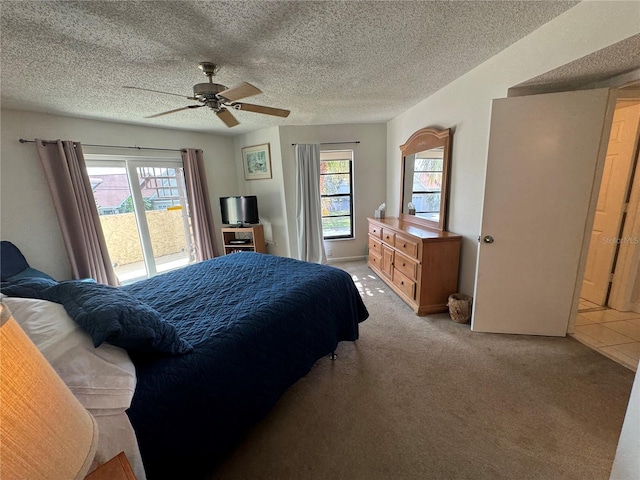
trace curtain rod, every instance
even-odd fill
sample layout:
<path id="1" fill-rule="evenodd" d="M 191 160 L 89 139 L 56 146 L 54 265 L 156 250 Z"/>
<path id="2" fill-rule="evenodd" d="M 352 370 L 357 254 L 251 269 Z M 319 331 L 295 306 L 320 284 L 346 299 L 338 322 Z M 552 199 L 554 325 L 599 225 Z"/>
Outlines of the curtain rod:
<path id="1" fill-rule="evenodd" d="M 182 152 L 184 149 L 178 149 L 156 148 L 150 147 L 128 146 L 102 145 L 89 144 L 81 144 L 84 146 L 92 147 L 115 148 L 127 149 L 146 150 L 165 151 Z M 36 143 L 36 140 L 28 140 L 20 138 L 19 141 L 21 143 Z M 55 143 L 57 142 L 51 141 L 42 141 L 45 143 Z"/>
<path id="2" fill-rule="evenodd" d="M 322 142 L 318 144 L 323 145 L 329 145 L 348 144 L 358 144 L 362 142 L 358 141 L 345 141 L 343 142 Z M 290 145 L 294 146 L 298 145 L 297 143 L 293 143 Z"/>

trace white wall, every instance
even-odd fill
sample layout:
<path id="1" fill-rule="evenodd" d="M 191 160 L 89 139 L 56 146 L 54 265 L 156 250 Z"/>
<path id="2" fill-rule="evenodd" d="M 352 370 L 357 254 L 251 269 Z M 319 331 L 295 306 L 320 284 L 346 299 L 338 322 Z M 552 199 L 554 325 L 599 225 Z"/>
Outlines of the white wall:
<path id="1" fill-rule="evenodd" d="M 400 188 L 400 155 L 398 149 L 416 130 L 429 126 L 453 129 L 451 194 L 449 216 L 449 230 L 464 235 L 460 272 L 460 291 L 471 295 L 474 290 L 477 250 L 477 238 L 480 232 L 484 182 L 487 158 L 491 105 L 493 99 L 506 97 L 508 88 L 547 72 L 640 32 L 640 2 L 585 1 L 579 4 L 410 109 L 387 124 L 387 203 L 392 213 L 399 210 Z"/>
<path id="2" fill-rule="evenodd" d="M 296 237 L 296 166 L 293 143 L 312 143 L 360 141 L 360 144 L 329 145 L 321 147 L 329 149 L 354 149 L 354 206 L 355 238 L 351 240 L 338 240 L 325 242 L 325 248 L 332 250 L 332 256 L 328 260 L 334 260 L 365 256 L 367 252 L 368 238 L 367 217 L 373 216 L 374 210 L 385 200 L 386 152 L 385 124 L 346 124 L 342 125 L 310 126 L 280 126 L 280 131 L 286 212 L 290 243 L 291 256 L 297 258 L 298 251 Z"/>
<path id="3" fill-rule="evenodd" d="M 637 480 L 640 476 L 640 432 L 640 375 L 636 373 L 617 448 L 610 476 L 610 480 Z"/>
<path id="4" fill-rule="evenodd" d="M 234 138 L 234 148 L 238 191 L 234 194 L 253 195 L 258 196 L 258 206 L 261 222 L 264 226 L 265 236 L 267 243 L 267 253 L 282 256 L 289 256 L 289 245 L 288 230 L 284 206 L 285 202 L 280 138 L 278 126 L 242 135 Z M 271 179 L 245 180 L 242 153 L 242 148 L 269 143 L 272 177 Z"/>
<path id="5" fill-rule="evenodd" d="M 1 110 L 0 188 L 0 237 L 17 245 L 33 267 L 42 270 L 59 280 L 70 278 L 71 274 L 68 259 L 46 181 L 34 144 L 20 144 L 17 140 L 39 138 L 51 140 L 59 139 L 79 141 L 84 144 L 120 145 L 177 149 L 188 147 L 203 149 L 208 183 L 215 223 L 220 226 L 220 209 L 216 199 L 223 194 L 235 194 L 237 185 L 232 138 L 207 134 L 121 124 L 18 111 Z M 111 150 L 102 149 L 103 153 L 117 153 L 136 154 L 135 150 Z M 100 149 L 85 147 L 84 152 L 99 153 Z M 219 251 L 222 252 L 221 238 L 217 238 Z M 158 155 L 167 153 L 153 152 Z M 179 152 L 174 153 L 180 159 Z"/>

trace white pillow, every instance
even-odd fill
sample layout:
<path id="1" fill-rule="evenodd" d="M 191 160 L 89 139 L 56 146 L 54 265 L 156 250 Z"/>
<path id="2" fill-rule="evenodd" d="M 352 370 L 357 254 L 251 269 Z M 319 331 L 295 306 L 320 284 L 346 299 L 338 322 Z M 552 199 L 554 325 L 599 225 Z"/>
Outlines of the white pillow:
<path id="1" fill-rule="evenodd" d="M 126 350 L 106 343 L 95 348 L 90 336 L 69 317 L 62 305 L 42 300 L 10 297 L 5 297 L 1 300 L 9 309 L 17 322 L 85 408 L 97 415 L 114 414 L 124 412 L 130 406 L 136 384 L 135 368 Z"/>

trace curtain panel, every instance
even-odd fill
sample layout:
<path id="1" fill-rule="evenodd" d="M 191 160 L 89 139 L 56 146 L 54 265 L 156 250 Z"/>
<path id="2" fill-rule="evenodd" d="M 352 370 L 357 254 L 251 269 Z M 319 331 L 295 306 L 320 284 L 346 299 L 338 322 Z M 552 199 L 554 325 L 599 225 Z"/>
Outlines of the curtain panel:
<path id="1" fill-rule="evenodd" d="M 119 282 L 115 274 L 107 248 L 85 163 L 80 142 L 69 141 L 45 141 L 36 139 L 36 146 L 50 190 L 54 206 L 60 225 L 74 279 L 91 278 L 100 283 L 116 286 Z"/>
<path id="2" fill-rule="evenodd" d="M 326 263 L 326 256 L 322 228 L 320 184 L 320 144 L 296 144 L 295 149 L 297 185 L 296 192 L 296 210 L 298 259 L 322 264 Z"/>
<path id="3" fill-rule="evenodd" d="M 214 239 L 214 224 L 207 184 L 202 150 L 189 148 L 182 150 L 182 156 L 191 221 L 194 237 L 195 255 L 197 262 L 213 258 L 218 255 Z"/>

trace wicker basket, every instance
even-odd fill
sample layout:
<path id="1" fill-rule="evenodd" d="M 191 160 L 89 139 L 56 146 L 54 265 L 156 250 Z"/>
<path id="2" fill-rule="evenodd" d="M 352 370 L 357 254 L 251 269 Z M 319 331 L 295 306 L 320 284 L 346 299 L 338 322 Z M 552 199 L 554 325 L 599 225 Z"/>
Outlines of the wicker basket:
<path id="1" fill-rule="evenodd" d="M 462 323 L 463 324 L 469 322 L 471 315 L 472 297 L 465 294 L 457 293 L 449 296 L 448 299 L 448 306 L 451 319 L 458 323 Z"/>

